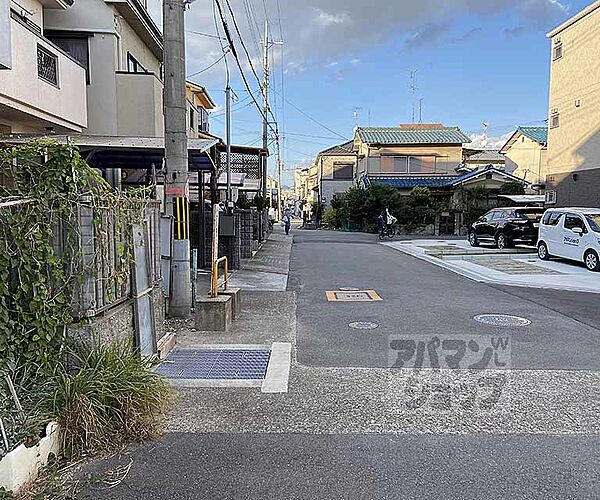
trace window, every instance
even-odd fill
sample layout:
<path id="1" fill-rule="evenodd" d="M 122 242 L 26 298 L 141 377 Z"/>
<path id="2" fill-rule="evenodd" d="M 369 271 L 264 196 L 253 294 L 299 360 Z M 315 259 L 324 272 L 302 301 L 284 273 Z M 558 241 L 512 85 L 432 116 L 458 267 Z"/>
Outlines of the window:
<path id="1" fill-rule="evenodd" d="M 50 32 L 46 31 L 45 36 L 51 41 L 78 62 L 81 66 L 85 68 L 86 74 L 86 82 L 90 84 L 89 73 L 89 60 L 88 39 L 88 35 L 74 35 L 67 33 Z"/>
<path id="2" fill-rule="evenodd" d="M 37 60 L 38 74 L 39 78 L 58 87 L 58 57 L 50 52 L 39 44 L 37 47 Z"/>
<path id="3" fill-rule="evenodd" d="M 550 216 L 548 223 L 548 225 L 555 226 L 557 226 L 560 222 L 563 216 L 563 213 L 559 212 L 552 212 Z"/>
<path id="4" fill-rule="evenodd" d="M 194 122 L 195 117 L 194 108 L 192 107 L 190 107 L 189 112 L 189 128 L 192 130 L 194 130 L 195 126 L 195 120 Z"/>
<path id="5" fill-rule="evenodd" d="M 583 220 L 579 216 L 568 214 L 565 219 L 564 226 L 565 230 L 566 229 L 572 230 L 576 228 L 583 229 L 584 233 L 587 233 L 587 230 Z"/>
<path id="6" fill-rule="evenodd" d="M 552 205 L 557 203 L 557 195 L 556 191 L 552 190 L 549 190 L 545 192 L 546 198 L 545 203 L 549 205 Z"/>
<path id="7" fill-rule="evenodd" d="M 558 128 L 560 125 L 560 115 L 558 111 L 554 111 L 551 115 L 550 120 L 550 128 Z"/>
<path id="8" fill-rule="evenodd" d="M 384 173 L 408 173 L 408 158 L 404 156 L 392 156 L 385 155 L 381 157 L 381 171 Z"/>
<path id="9" fill-rule="evenodd" d="M 198 107 L 199 119 L 199 127 L 198 125 L 199 130 L 206 132 L 209 132 L 209 115 L 208 111 L 201 107 L 199 109 Z"/>
<path id="10" fill-rule="evenodd" d="M 340 180 L 353 180 L 353 173 L 354 165 L 351 163 L 334 163 L 333 174 L 333 179 Z"/>
<path id="11" fill-rule="evenodd" d="M 399 173 L 403 174 L 407 173 L 414 174 L 423 174 L 434 173 L 436 170 L 436 156 L 403 156 L 381 155 L 381 169 L 382 173 Z"/>
<path id="12" fill-rule="evenodd" d="M 504 219 L 505 217 L 505 212 L 501 211 L 497 211 L 493 213 L 493 221 L 499 221 Z"/>
<path id="13" fill-rule="evenodd" d="M 563 54 L 563 50 L 562 43 L 559 39 L 555 44 L 553 48 L 553 60 L 555 61 L 561 58 Z"/>
<path id="14" fill-rule="evenodd" d="M 137 60 L 132 54 L 128 52 L 127 55 L 127 71 L 131 73 L 147 73 L 147 71 Z"/>
<path id="15" fill-rule="evenodd" d="M 410 156 L 409 159 L 409 173 L 434 173 L 436 169 L 436 156 Z"/>

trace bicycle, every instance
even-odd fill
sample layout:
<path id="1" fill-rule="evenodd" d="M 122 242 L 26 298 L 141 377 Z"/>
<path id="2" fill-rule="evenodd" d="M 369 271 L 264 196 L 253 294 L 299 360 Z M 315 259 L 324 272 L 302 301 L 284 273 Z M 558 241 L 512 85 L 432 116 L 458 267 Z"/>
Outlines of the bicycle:
<path id="1" fill-rule="evenodd" d="M 388 225 L 383 229 L 378 231 L 378 236 L 380 240 L 384 240 L 386 236 L 391 239 L 395 236 L 397 232 L 397 228 L 395 224 L 390 224 L 392 225 Z"/>

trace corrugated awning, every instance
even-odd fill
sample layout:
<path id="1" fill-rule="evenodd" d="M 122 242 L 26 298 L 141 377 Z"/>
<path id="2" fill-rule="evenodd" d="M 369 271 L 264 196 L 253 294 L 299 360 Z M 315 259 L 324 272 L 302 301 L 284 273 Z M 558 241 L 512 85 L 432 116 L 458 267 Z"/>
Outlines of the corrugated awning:
<path id="1" fill-rule="evenodd" d="M 78 135 L 54 135 L 50 136 L 30 135 L 10 135 L 0 136 L 0 144 L 22 144 L 34 140 L 49 139 L 60 143 L 71 144 L 78 147 L 82 155 L 91 166 L 98 169 L 115 168 L 148 170 L 153 164 L 157 170 L 161 168 L 164 155 L 164 137 L 125 137 Z M 215 167 L 207 154 L 208 150 L 220 141 L 216 139 L 188 139 L 188 162 L 190 171 L 211 170 Z"/>

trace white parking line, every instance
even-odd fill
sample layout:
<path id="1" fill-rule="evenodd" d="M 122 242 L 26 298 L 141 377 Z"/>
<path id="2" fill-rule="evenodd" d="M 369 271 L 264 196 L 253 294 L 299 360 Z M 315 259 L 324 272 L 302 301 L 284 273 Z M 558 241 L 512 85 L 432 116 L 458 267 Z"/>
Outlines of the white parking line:
<path id="1" fill-rule="evenodd" d="M 273 343 L 271 350 L 271 354 L 266 375 L 261 388 L 261 392 L 266 393 L 287 393 L 290 370 L 291 358 L 291 343 Z"/>

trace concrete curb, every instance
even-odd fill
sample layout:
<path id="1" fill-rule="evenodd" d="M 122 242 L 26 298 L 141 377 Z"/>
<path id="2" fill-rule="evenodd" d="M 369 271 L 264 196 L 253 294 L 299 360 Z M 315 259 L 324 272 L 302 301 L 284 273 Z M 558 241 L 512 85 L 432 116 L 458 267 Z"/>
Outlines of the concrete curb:
<path id="1" fill-rule="evenodd" d="M 597 288 L 582 286 L 563 284 L 554 285 L 546 283 L 525 283 L 508 278 L 490 277 L 470 269 L 466 269 L 453 264 L 451 260 L 443 260 L 432 256 L 425 253 L 417 252 L 405 246 L 401 247 L 390 242 L 380 243 L 380 244 L 389 248 L 435 265 L 477 282 L 498 285 L 504 285 L 525 288 L 548 289 L 555 290 L 579 292 L 600 294 L 600 290 Z M 454 260 L 458 260 L 459 256 L 455 256 Z M 527 255 L 525 254 L 518 254 L 521 256 Z"/>
<path id="2" fill-rule="evenodd" d="M 266 393 L 287 393 L 290 371 L 292 343 L 281 343 L 277 342 L 272 345 L 270 358 L 266 375 L 261 388 L 261 392 Z"/>

